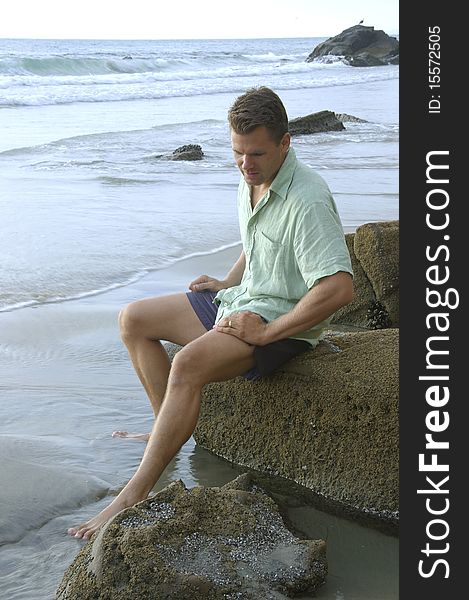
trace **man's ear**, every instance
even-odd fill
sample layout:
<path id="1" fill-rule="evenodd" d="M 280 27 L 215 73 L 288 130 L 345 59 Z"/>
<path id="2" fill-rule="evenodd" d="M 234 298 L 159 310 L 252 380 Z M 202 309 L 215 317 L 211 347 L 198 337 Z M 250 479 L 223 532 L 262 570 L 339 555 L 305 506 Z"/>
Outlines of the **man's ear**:
<path id="1" fill-rule="evenodd" d="M 285 154 L 288 150 L 290 146 L 291 140 L 291 136 L 289 132 L 286 132 L 282 138 L 281 142 L 282 148 L 285 152 Z"/>

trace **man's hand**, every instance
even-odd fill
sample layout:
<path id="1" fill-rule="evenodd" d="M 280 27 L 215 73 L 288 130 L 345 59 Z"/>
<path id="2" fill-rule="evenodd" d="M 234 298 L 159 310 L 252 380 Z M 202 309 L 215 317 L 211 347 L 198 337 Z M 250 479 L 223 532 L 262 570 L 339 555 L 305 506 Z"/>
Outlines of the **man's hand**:
<path id="1" fill-rule="evenodd" d="M 223 280 L 219 280 L 207 275 L 201 275 L 189 284 L 189 289 L 193 292 L 201 292 L 205 291 L 216 292 L 237 285 L 241 282 L 245 267 L 245 258 L 244 251 L 242 251 L 238 259 Z"/>
<path id="2" fill-rule="evenodd" d="M 251 345 L 262 346 L 268 343 L 267 334 L 267 330 L 268 324 L 257 314 L 250 311 L 242 311 L 244 312 L 234 313 L 221 319 L 218 324 L 214 326 L 214 330 L 234 336 Z"/>
<path id="3" fill-rule="evenodd" d="M 207 275 L 201 275 L 189 284 L 189 289 L 193 292 L 197 292 L 208 291 L 217 292 L 227 287 L 226 281 L 214 278 Z"/>

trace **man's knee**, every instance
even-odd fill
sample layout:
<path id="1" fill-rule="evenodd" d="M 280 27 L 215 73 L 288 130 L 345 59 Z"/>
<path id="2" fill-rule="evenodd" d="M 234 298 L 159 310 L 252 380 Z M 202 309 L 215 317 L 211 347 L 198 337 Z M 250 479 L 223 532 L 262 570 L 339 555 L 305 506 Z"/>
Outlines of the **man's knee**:
<path id="1" fill-rule="evenodd" d="M 194 351 L 188 345 L 177 352 L 173 359 L 170 374 L 170 380 L 173 385 L 178 385 L 194 387 L 201 387 L 206 383 L 204 375 L 203 358 Z"/>
<path id="2" fill-rule="evenodd" d="M 143 334 L 145 323 L 144 313 L 141 301 L 135 301 L 125 306 L 120 312 L 118 318 L 119 327 L 121 336 L 124 341 Z"/>

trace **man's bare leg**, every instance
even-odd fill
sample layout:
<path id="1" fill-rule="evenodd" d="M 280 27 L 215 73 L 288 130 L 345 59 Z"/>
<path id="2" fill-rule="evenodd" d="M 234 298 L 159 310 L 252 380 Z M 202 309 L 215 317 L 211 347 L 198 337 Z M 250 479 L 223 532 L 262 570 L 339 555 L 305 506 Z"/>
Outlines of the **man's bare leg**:
<path id="1" fill-rule="evenodd" d="M 203 386 L 210 381 L 218 381 L 230 379 L 245 372 L 254 366 L 253 347 L 235 337 L 214 331 L 210 331 L 187 345 L 174 358 L 169 377 L 165 397 L 155 421 L 145 453 L 136 472 L 120 493 L 107 508 L 85 524 L 68 529 L 68 533 L 74 537 L 87 539 L 107 521 L 122 510 L 146 498 L 167 466 L 182 446 L 191 436 L 196 426 L 199 414 L 201 393 Z"/>
<path id="2" fill-rule="evenodd" d="M 185 345 L 204 334 L 206 330 L 195 313 L 185 293 L 140 300 L 130 304 L 123 309 L 119 316 L 119 324 L 122 338 L 128 350 L 134 368 L 149 398 L 155 417 L 158 413 L 165 393 L 170 367 L 169 358 L 160 340 L 166 340 L 181 345 Z M 114 431 L 111 436 L 148 442 L 151 433 L 131 433 L 127 431 Z"/>

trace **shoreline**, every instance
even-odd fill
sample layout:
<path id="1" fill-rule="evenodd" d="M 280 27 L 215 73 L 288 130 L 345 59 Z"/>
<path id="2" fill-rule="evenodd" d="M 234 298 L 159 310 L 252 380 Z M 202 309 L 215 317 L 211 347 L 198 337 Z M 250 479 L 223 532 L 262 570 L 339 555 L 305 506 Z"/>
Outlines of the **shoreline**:
<path id="1" fill-rule="evenodd" d="M 212 256 L 239 247 L 242 242 L 238 241 L 212 250 L 198 252 L 177 258 L 170 263 L 164 266 L 147 269 L 137 272 L 126 281 L 114 283 L 105 288 L 84 292 L 68 297 L 61 298 L 59 297 L 41 301 L 39 300 L 31 300 L 22 302 L 17 304 L 9 305 L 0 308 L 0 313 L 17 311 L 26 308 L 37 308 L 43 305 L 67 303 L 93 297 L 102 296 L 121 288 L 126 288 L 155 273 L 169 269 L 175 266 L 179 263 L 193 259 Z"/>
<path id="2" fill-rule="evenodd" d="M 241 240 L 231 244 L 203 252 L 199 252 L 178 258 L 168 265 L 143 272 L 140 276 L 138 272 L 127 281 L 113 284 L 106 289 L 86 292 L 67 298 L 52 298 L 48 300 L 40 301 L 32 300 L 21 303 L 0 308 L 0 315 L 31 309 L 37 310 L 42 307 L 53 305 L 61 305 L 75 303 L 96 304 L 95 299 L 102 298 L 106 301 L 114 302 L 120 299 L 130 298 L 134 299 L 183 291 L 188 291 L 187 285 L 196 277 L 206 271 L 205 266 L 209 266 L 208 273 L 218 278 L 223 277 L 238 257 L 241 249 Z M 353 233 L 359 225 L 355 227 L 343 226 L 344 233 Z M 142 295 L 136 295 L 132 289 L 142 291 Z M 154 293 L 154 289 L 158 289 L 158 293 Z M 176 279 L 177 286 L 173 285 Z M 179 285 L 183 289 L 178 289 Z"/>

